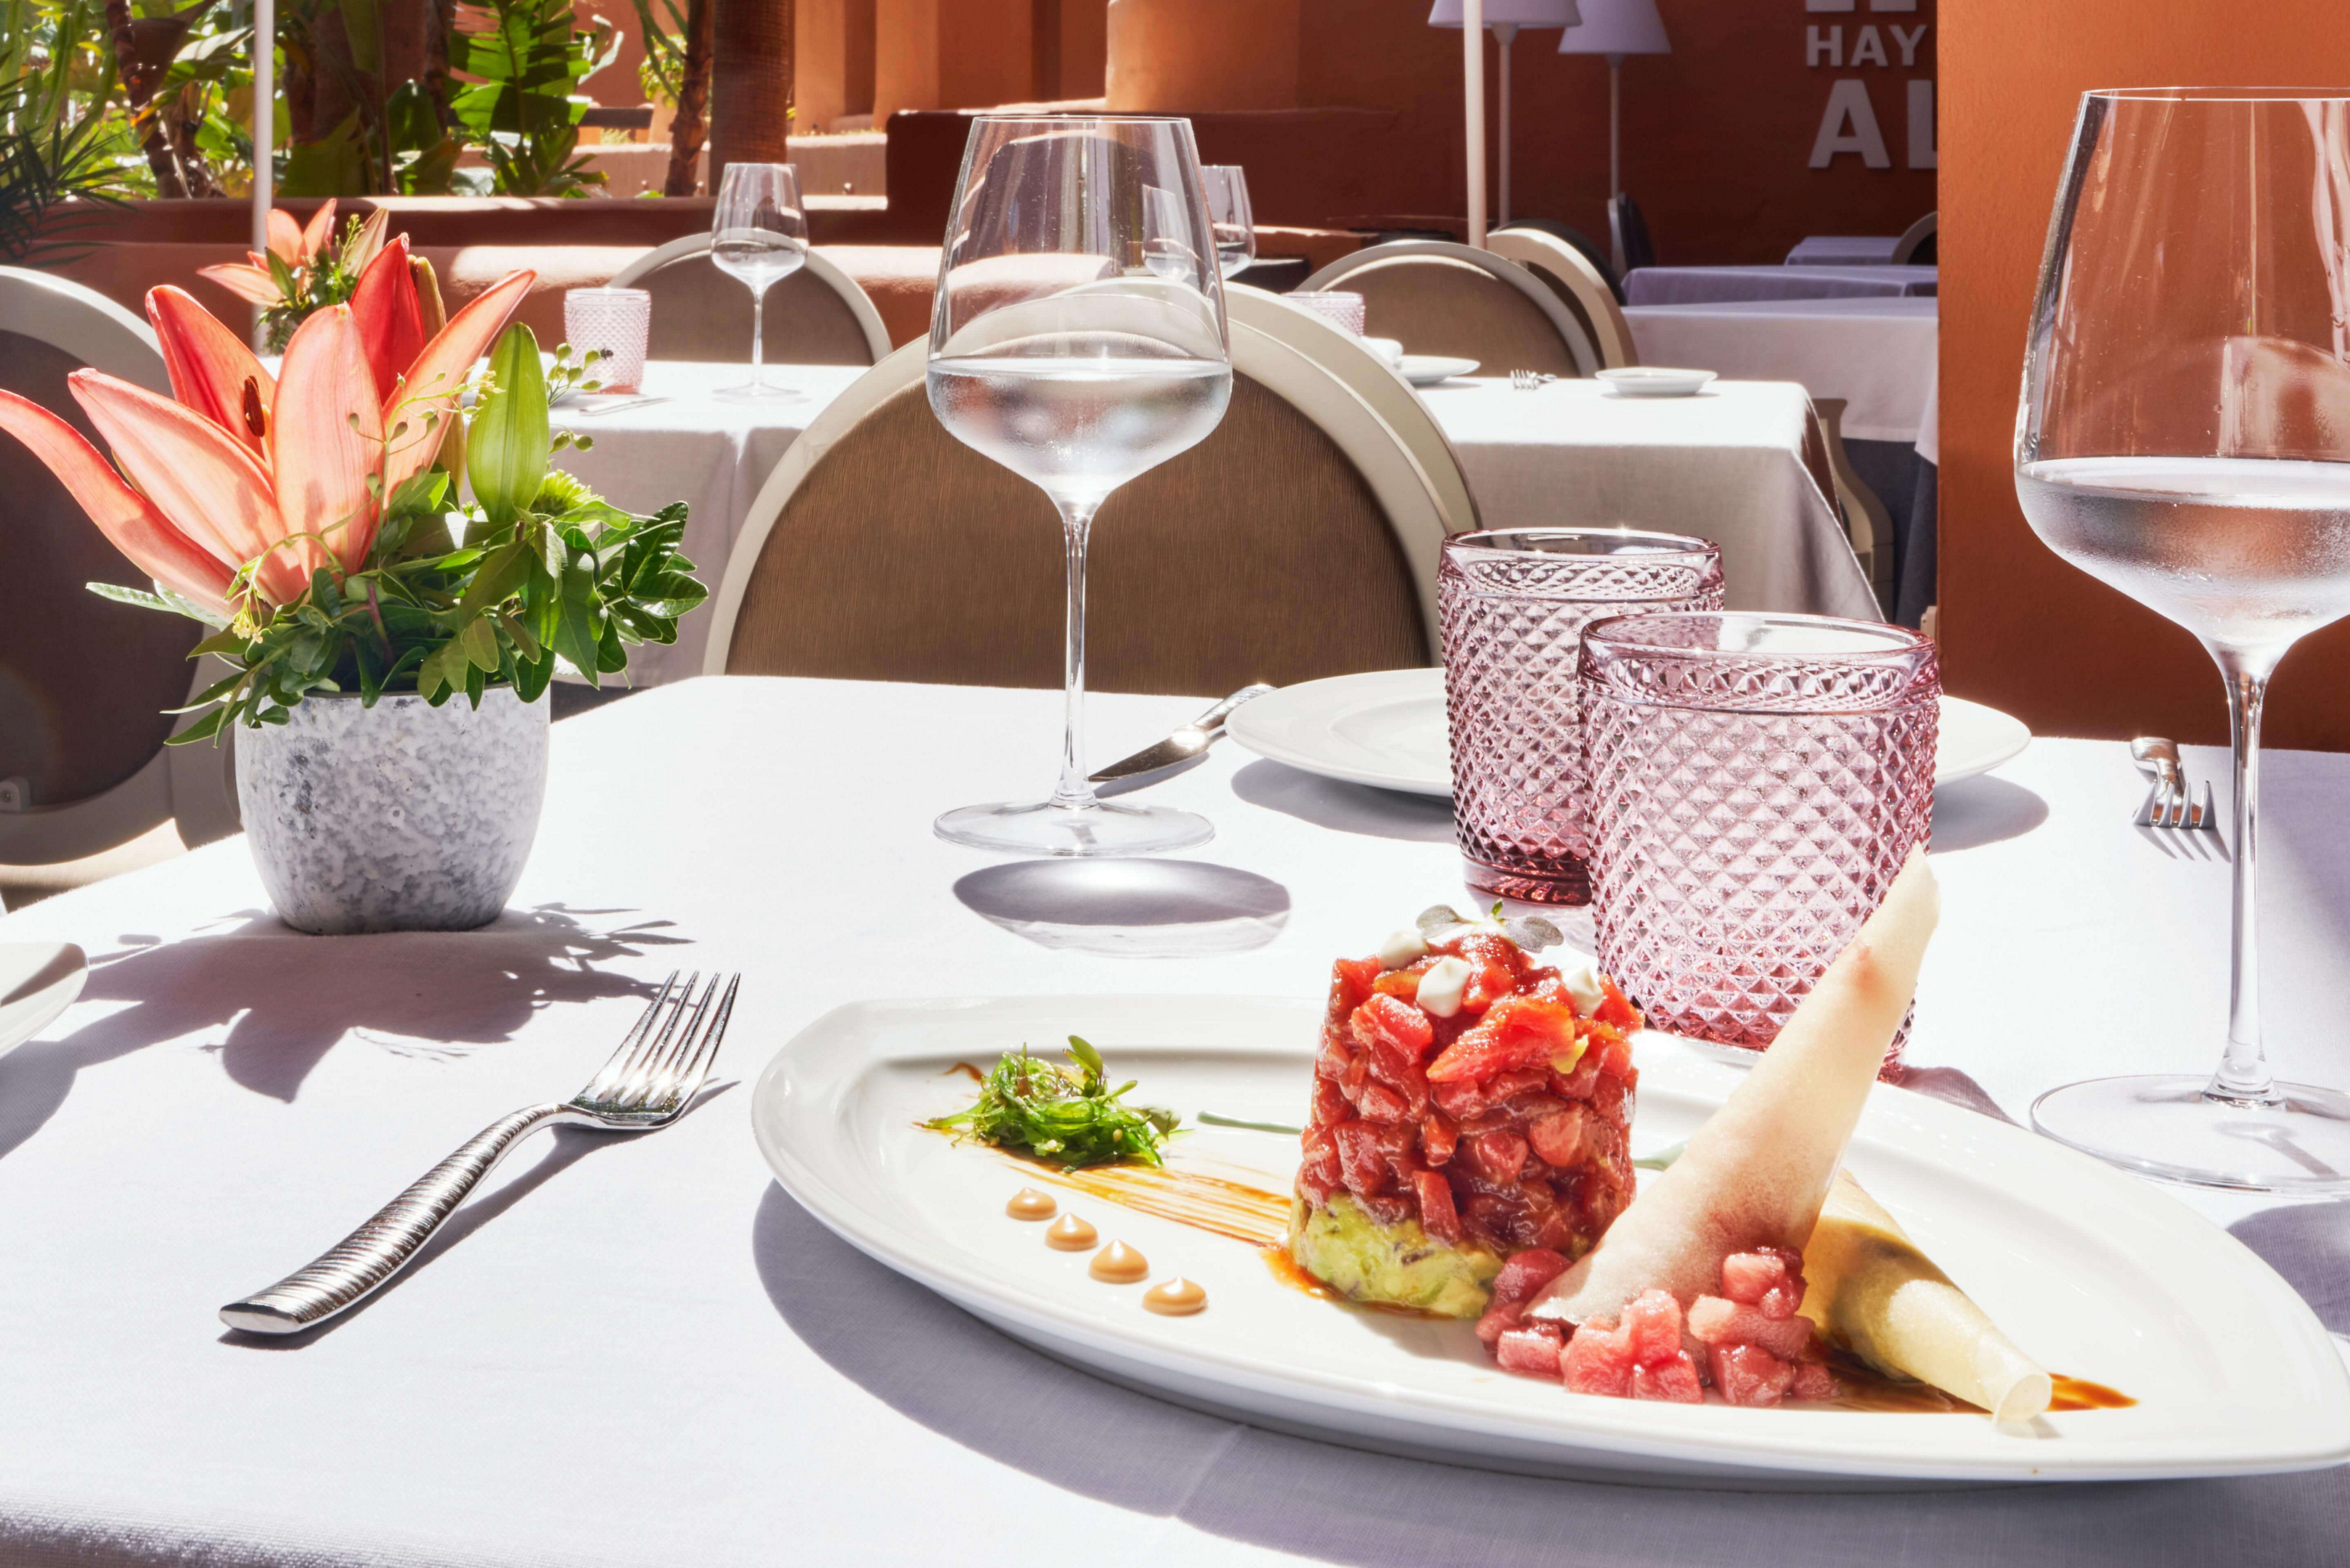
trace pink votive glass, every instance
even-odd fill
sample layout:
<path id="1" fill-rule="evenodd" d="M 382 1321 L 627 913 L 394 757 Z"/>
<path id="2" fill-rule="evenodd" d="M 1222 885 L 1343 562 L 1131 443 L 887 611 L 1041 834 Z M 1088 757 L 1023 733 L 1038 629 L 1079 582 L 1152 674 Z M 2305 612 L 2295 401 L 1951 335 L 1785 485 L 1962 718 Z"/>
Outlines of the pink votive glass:
<path id="1" fill-rule="evenodd" d="M 1882 623 L 1765 613 L 1680 613 L 1599 621 L 1585 630 L 1579 660 L 1598 960 L 1655 1027 L 1699 1039 L 1756 1049 L 1767 1047 L 1804 996 L 1877 905 L 1911 848 L 1926 841 L 1931 822 L 1939 687 L 1935 645 L 1912 630 Z M 1887 1060 L 1891 1064 L 1908 1037 L 1906 1019 Z"/>
<path id="2" fill-rule="evenodd" d="M 600 383 L 599 391 L 635 392 L 641 387 L 648 350 L 651 296 L 648 291 L 631 288 L 591 287 L 567 291 L 564 301 L 566 338 L 578 359 L 593 350 L 610 356 L 590 366 L 586 378 Z"/>
<path id="3" fill-rule="evenodd" d="M 1468 886 L 1500 898 L 1577 906 L 1590 900 L 1582 801 L 1577 662 L 1583 628 L 1598 619 L 1639 612 L 1721 608 L 1724 590 L 1719 548 L 1702 538 L 1626 529 L 1523 529 L 1469 533 L 1445 540 L 1440 556 L 1440 597 L 1457 833 Z"/>
<path id="4" fill-rule="evenodd" d="M 1292 304 L 1317 314 L 1355 337 L 1362 337 L 1366 331 L 1367 313 L 1365 296 L 1351 291 L 1294 291 L 1283 296 Z"/>

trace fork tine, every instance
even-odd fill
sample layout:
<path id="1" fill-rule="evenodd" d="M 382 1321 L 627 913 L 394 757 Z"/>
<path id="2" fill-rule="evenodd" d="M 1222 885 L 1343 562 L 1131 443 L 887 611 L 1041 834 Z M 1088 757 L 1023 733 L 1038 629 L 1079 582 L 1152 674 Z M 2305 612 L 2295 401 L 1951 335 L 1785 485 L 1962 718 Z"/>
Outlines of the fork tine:
<path id="1" fill-rule="evenodd" d="M 711 1072 L 730 1021 L 741 978 L 740 972 L 726 976 L 726 988 L 714 1014 L 696 1048 L 681 1065 L 675 1091 L 681 1099 L 697 1092 Z"/>
<path id="2" fill-rule="evenodd" d="M 624 1085 L 619 1103 L 639 1108 L 667 1102 L 677 1074 L 678 1064 L 694 1048 L 718 989 L 720 976 L 713 972 L 697 998 L 690 989 L 679 1013 L 682 1025 L 672 1038 L 665 1035 L 662 1048 Z"/>
<path id="3" fill-rule="evenodd" d="M 698 1017 L 698 1006 L 707 1006 L 707 991 L 698 1005 L 695 992 L 702 975 L 697 971 L 690 975 L 680 994 L 679 1001 L 658 1036 L 644 1047 L 612 1087 L 611 1099 L 623 1106 L 642 1105 L 648 1088 L 681 1038 L 690 1038 Z"/>
<path id="4" fill-rule="evenodd" d="M 673 1026 L 685 997 L 690 994 L 696 977 L 689 974 L 681 987 L 678 982 L 678 971 L 672 971 L 642 1020 L 609 1057 L 582 1094 L 591 1099 L 609 1099 L 647 1054 Z M 655 1028 L 656 1015 L 666 1015 Z"/>
<path id="5" fill-rule="evenodd" d="M 2148 793 L 2132 819 L 2135 826 L 2147 827 L 2158 826 L 2157 805 L 2162 792 L 2158 778 L 2150 785 Z"/>
<path id="6" fill-rule="evenodd" d="M 2213 799 L 2210 783 L 2208 779 L 2198 786 L 2191 826 L 2196 829 L 2216 831 L 2218 827 L 2213 806 Z"/>

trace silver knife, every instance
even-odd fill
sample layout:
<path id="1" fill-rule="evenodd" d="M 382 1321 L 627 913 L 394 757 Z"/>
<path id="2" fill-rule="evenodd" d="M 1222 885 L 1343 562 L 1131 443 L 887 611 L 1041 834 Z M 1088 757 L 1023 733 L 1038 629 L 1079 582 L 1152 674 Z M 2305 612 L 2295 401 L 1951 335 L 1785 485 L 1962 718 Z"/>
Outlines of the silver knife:
<path id="1" fill-rule="evenodd" d="M 1185 764 L 1203 755 L 1231 713 L 1247 701 L 1275 690 L 1268 684 L 1253 684 L 1232 694 L 1163 740 L 1092 774 L 1089 781 L 1097 785 L 1132 781 Z"/>

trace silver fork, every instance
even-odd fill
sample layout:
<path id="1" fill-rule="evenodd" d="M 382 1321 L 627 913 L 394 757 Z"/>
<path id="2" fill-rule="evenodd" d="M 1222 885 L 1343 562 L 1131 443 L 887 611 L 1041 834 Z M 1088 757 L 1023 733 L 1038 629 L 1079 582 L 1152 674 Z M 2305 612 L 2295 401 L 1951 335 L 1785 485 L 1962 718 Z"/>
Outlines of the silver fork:
<path id="1" fill-rule="evenodd" d="M 726 1030 L 739 986 L 740 974 L 713 975 L 696 996 L 697 973 L 680 986 L 674 971 L 623 1042 L 588 1085 L 568 1101 L 530 1106 L 505 1116 L 467 1142 L 319 1259 L 256 1294 L 221 1308 L 219 1315 L 230 1327 L 265 1334 L 289 1334 L 316 1326 L 365 1299 L 412 1260 L 452 1212 L 516 1144 L 543 1127 L 580 1126 L 612 1131 L 643 1131 L 677 1120 L 706 1079 Z"/>
<path id="2" fill-rule="evenodd" d="M 1536 372 L 1530 369 L 1513 369 L 1510 373 L 1510 381 L 1513 389 L 1523 391 L 1537 389 L 1540 386 L 1559 379 L 1552 374 Z"/>
<path id="3" fill-rule="evenodd" d="M 2174 742 L 2159 737 L 2138 737 L 2130 743 L 2131 755 L 2141 769 L 2153 774 L 2153 784 L 2134 819 L 2137 826 L 2170 829 L 2200 830 L 2216 828 L 2217 821 L 2208 779 L 2195 789 L 2191 804 L 2182 761 Z"/>

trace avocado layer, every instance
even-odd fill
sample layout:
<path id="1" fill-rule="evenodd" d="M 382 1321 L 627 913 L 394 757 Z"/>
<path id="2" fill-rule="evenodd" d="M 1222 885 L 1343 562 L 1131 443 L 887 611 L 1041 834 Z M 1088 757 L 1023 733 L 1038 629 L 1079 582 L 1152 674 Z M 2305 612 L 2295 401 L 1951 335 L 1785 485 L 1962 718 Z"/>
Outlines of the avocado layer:
<path id="1" fill-rule="evenodd" d="M 1502 1258 L 1475 1242 L 1451 1247 L 1430 1238 L 1416 1220 L 1407 1219 L 1390 1227 L 1376 1221 L 1351 1195 L 1337 1192 L 1326 1208 L 1315 1210 L 1300 1199 L 1293 1204 L 1288 1249 L 1295 1262 L 1315 1278 L 1354 1301 L 1399 1305 L 1441 1316 L 1473 1318 L 1483 1314 L 1489 1301 L 1488 1284 L 1501 1268 Z"/>

